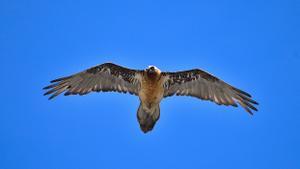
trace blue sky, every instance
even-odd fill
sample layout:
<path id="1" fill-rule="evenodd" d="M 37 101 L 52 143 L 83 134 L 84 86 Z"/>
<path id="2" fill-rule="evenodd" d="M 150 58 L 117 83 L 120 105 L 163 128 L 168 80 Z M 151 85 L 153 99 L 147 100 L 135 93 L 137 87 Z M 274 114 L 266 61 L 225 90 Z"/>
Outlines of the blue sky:
<path id="1" fill-rule="evenodd" d="M 122 168 L 126 169 L 143 168 L 164 168 L 254 169 L 300 169 L 300 134 L 299 74 L 300 54 L 300 2 L 296 0 L 279 1 L 275 0 L 223 1 L 216 0 L 198 1 L 153 1 L 149 0 L 109 1 L 32 1 L 1 0 L 0 5 L 0 35 L 1 77 L 0 150 L 0 169 L 104 169 Z M 220 106 L 188 97 L 174 97 L 163 100 L 161 104 L 161 116 L 153 132 L 145 135 L 140 131 L 136 116 L 136 112 L 139 102 L 137 97 L 115 93 L 95 93 L 84 96 L 60 97 L 51 101 L 44 97 L 42 89 L 51 79 L 71 74 L 104 62 L 112 62 L 132 68 L 143 69 L 149 65 L 155 65 L 162 70 L 171 71 L 200 68 L 212 73 L 229 83 L 252 94 L 259 103 L 259 111 L 252 117 L 242 109 Z"/>

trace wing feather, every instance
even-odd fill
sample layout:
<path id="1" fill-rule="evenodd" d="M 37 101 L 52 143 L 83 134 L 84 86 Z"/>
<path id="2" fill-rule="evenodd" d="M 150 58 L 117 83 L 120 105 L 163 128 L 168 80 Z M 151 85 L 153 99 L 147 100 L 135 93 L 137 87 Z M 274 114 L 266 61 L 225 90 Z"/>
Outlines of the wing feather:
<path id="1" fill-rule="evenodd" d="M 162 72 L 162 74 L 165 78 L 165 84 L 163 85 L 165 89 L 164 93 L 164 97 L 173 96 L 174 94 L 184 96 L 191 96 L 199 98 L 205 100 L 209 100 L 219 105 L 229 105 L 237 107 L 237 103 L 245 109 L 248 113 L 253 114 L 251 110 L 257 111 L 257 108 L 253 105 L 259 105 L 256 101 L 252 99 L 250 94 L 246 92 L 232 86 L 212 75 L 204 71 L 197 69 L 192 70 L 176 72 Z"/>
<path id="2" fill-rule="evenodd" d="M 44 95 L 52 94 L 49 99 L 53 98 L 64 92 L 66 96 L 71 95 L 77 95 L 75 94 L 84 95 L 94 91 L 98 92 L 103 91 L 101 92 L 113 91 L 125 93 L 129 92 L 131 94 L 137 95 L 140 87 L 140 78 L 141 70 L 136 70 L 130 69 L 111 63 L 105 63 L 88 69 L 70 76 L 60 78 L 52 80 L 50 85 L 43 88 L 46 92 Z"/>

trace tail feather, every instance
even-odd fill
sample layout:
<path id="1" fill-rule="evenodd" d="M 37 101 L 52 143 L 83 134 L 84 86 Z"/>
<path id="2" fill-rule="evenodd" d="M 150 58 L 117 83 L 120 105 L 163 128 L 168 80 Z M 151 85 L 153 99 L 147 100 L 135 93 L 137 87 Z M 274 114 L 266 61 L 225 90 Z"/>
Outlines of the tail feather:
<path id="1" fill-rule="evenodd" d="M 156 107 L 155 107 L 153 112 L 148 112 L 144 110 L 141 104 L 140 105 L 138 109 L 137 116 L 140 126 L 141 130 L 145 133 L 146 133 L 152 130 L 155 125 L 155 124 L 158 120 L 160 116 L 160 109 L 158 104 Z"/>

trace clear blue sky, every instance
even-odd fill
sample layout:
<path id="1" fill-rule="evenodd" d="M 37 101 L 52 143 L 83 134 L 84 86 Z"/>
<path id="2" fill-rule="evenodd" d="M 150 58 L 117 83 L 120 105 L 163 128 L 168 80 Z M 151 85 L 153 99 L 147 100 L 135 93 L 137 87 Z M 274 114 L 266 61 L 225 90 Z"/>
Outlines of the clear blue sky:
<path id="1" fill-rule="evenodd" d="M 179 169 L 186 168 L 199 169 L 300 169 L 300 106 L 299 102 L 300 26 L 300 0 L 278 0 L 220 1 L 216 0 L 196 1 L 133 0 L 125 1 L 108 0 L 104 1 L 49 1 L 28 1 L 2 0 L 0 4 L 0 40 L 1 72 L 0 153 L 0 169 L 133 169 L 137 168 L 150 169 Z M 132 68 L 142 69 L 149 65 L 155 65 L 160 69 L 170 71 L 200 68 L 212 73 L 229 83 L 252 94 L 259 103 L 259 111 L 252 117 L 242 109 L 220 106 L 188 97 L 174 97 L 163 100 L 161 104 L 161 117 L 153 132 L 145 135 L 140 131 L 136 116 L 136 112 L 139 102 L 137 97 L 115 93 L 95 93 L 84 96 L 59 97 L 51 102 L 44 97 L 41 89 L 52 79 L 78 72 L 91 66 L 109 61 Z"/>

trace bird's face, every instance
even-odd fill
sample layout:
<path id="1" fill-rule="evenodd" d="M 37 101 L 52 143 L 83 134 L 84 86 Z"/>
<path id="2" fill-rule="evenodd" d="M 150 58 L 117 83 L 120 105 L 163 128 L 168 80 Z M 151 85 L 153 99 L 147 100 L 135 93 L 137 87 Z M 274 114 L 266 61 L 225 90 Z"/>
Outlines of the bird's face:
<path id="1" fill-rule="evenodd" d="M 154 66 L 147 66 L 149 67 L 145 70 L 148 76 L 148 77 L 152 78 L 157 77 L 157 76 L 160 72 L 160 70 Z"/>
<path id="2" fill-rule="evenodd" d="M 150 74 L 155 74 L 156 72 L 156 67 L 154 66 L 148 66 L 148 68 L 146 70 L 147 73 Z"/>

